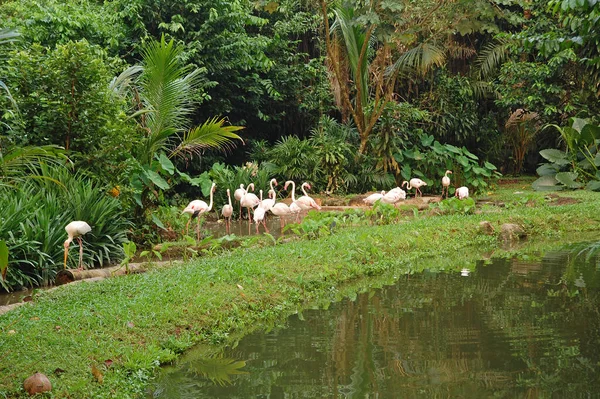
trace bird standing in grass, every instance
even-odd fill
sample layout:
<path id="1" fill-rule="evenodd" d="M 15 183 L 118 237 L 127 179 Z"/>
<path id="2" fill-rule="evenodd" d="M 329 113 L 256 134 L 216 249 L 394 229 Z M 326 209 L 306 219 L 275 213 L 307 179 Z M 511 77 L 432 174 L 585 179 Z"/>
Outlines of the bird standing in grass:
<path id="1" fill-rule="evenodd" d="M 68 235 L 67 239 L 64 243 L 64 268 L 66 269 L 68 254 L 69 247 L 71 242 L 75 239 L 77 239 L 79 246 L 80 253 L 79 262 L 79 270 L 83 270 L 83 266 L 82 262 L 83 254 L 82 236 L 91 231 L 89 224 L 84 221 L 73 221 L 68 224 L 65 228 Z"/>
<path id="2" fill-rule="evenodd" d="M 231 219 L 233 212 L 232 202 L 231 200 L 230 189 L 227 189 L 228 204 L 225 204 L 222 209 L 222 216 L 224 217 L 226 225 L 226 233 L 230 235 L 230 229 Z"/>
<path id="3" fill-rule="evenodd" d="M 441 196 L 443 200 L 445 192 L 446 198 L 448 197 L 448 192 L 450 184 L 450 179 L 448 176 L 448 174 L 452 174 L 452 171 L 448 170 L 446 170 L 445 174 L 442 178 L 442 194 Z"/>
<path id="4" fill-rule="evenodd" d="M 186 235 L 189 231 L 189 225 L 193 218 L 197 218 L 197 240 L 200 241 L 200 215 L 208 212 L 212 209 L 213 203 L 213 192 L 214 194 L 216 184 L 213 182 L 210 191 L 210 203 L 206 205 L 206 201 L 198 200 L 191 201 L 188 205 L 181 213 L 188 213 L 191 215 L 189 220 L 186 225 Z"/>

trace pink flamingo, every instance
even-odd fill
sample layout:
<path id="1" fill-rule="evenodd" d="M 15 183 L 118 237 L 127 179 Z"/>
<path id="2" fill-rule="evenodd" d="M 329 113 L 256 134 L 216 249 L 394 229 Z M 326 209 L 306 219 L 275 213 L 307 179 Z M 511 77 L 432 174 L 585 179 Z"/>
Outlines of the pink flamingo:
<path id="1" fill-rule="evenodd" d="M 222 209 L 222 216 L 224 217 L 226 225 L 226 230 L 227 234 L 230 234 L 230 228 L 231 220 L 233 212 L 233 208 L 230 193 L 230 189 L 227 189 L 228 204 L 225 204 Z"/>
<path id="2" fill-rule="evenodd" d="M 407 187 L 407 190 L 411 190 L 413 188 L 417 189 L 416 190 L 415 197 L 418 197 L 420 194 L 422 197 L 422 192 L 420 191 L 420 187 L 428 185 L 427 184 L 427 183 L 417 178 L 411 178 L 409 182 L 405 181 L 403 181 L 402 186 L 403 188 L 406 183 Z"/>
<path id="3" fill-rule="evenodd" d="M 214 194 L 216 184 L 213 182 L 210 191 L 210 203 L 207 205 L 205 201 L 199 200 L 195 200 L 190 202 L 186 208 L 181 213 L 189 213 L 191 216 L 189 220 L 186 225 L 186 235 L 189 231 L 189 225 L 193 218 L 197 217 L 197 238 L 200 242 L 200 215 L 208 212 L 212 209 L 213 203 L 213 192 Z"/>
<path id="4" fill-rule="evenodd" d="M 254 184 L 252 183 L 247 186 L 244 194 L 241 199 L 240 202 L 241 207 L 247 208 L 248 214 L 248 218 L 249 224 L 252 224 L 252 219 L 250 215 L 250 209 L 255 207 L 259 205 L 260 201 L 258 197 L 255 194 L 247 192 L 250 190 L 254 190 Z"/>
<path id="5" fill-rule="evenodd" d="M 259 225 L 262 223 L 264 227 L 266 232 L 268 232 L 268 229 L 265 222 L 265 218 L 266 210 L 261 206 L 262 200 L 263 190 L 259 190 L 260 196 L 260 202 L 259 204 L 254 211 L 254 220 L 256 227 L 256 232 L 258 235 L 259 231 Z"/>
<path id="6" fill-rule="evenodd" d="M 442 178 L 442 193 L 441 197 L 444 198 L 444 193 L 445 193 L 447 199 L 448 195 L 448 192 L 450 183 L 450 179 L 448 176 L 448 174 L 452 174 L 452 171 L 448 170 L 446 170 L 445 174 Z"/>

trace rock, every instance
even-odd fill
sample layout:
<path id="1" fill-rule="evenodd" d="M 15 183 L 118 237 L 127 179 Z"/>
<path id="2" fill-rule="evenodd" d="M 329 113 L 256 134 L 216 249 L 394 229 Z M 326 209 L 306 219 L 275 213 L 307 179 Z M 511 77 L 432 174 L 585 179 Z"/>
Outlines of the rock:
<path id="1" fill-rule="evenodd" d="M 524 229 L 520 226 L 516 224 L 510 223 L 506 223 L 501 226 L 501 231 L 500 235 L 503 241 L 512 241 L 521 239 L 525 237 L 526 233 Z"/>
<path id="2" fill-rule="evenodd" d="M 52 387 L 51 383 L 47 376 L 41 373 L 37 372 L 29 377 L 24 381 L 23 386 L 26 392 L 31 396 L 35 395 L 39 393 L 51 391 Z"/>
<path id="3" fill-rule="evenodd" d="M 489 235 L 493 235 L 495 231 L 494 227 L 492 225 L 489 221 L 481 221 L 479 224 L 479 230 L 484 234 Z"/>

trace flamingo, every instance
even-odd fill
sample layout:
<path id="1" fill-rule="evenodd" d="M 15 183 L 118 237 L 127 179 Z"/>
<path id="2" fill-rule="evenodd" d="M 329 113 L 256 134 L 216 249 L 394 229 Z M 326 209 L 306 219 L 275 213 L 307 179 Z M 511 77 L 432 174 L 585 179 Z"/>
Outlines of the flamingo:
<path id="1" fill-rule="evenodd" d="M 239 220 L 241 220 L 242 216 L 241 207 L 242 209 L 241 203 L 241 199 L 245 193 L 244 184 L 240 184 L 239 188 L 234 191 L 234 197 L 236 201 L 240 202 Z"/>
<path id="2" fill-rule="evenodd" d="M 273 185 L 277 186 L 278 185 L 277 181 L 274 178 L 270 180 L 270 189 L 268 193 L 269 198 L 265 199 L 266 200 L 261 201 L 260 206 L 268 212 L 272 207 L 275 203 L 275 191 L 273 187 Z M 273 193 L 273 197 L 272 199 L 272 195 Z"/>
<path id="3" fill-rule="evenodd" d="M 227 234 L 230 234 L 230 227 L 231 219 L 233 212 L 233 208 L 230 193 L 230 189 L 227 189 L 228 204 L 225 204 L 222 209 L 222 216 L 224 217 L 226 225 L 226 230 Z"/>
<path id="4" fill-rule="evenodd" d="M 311 187 L 309 183 L 305 182 L 301 185 L 301 189 L 303 193 L 303 195 L 295 201 L 302 210 L 307 210 L 311 208 L 313 208 L 319 210 L 322 208 L 316 203 L 314 199 L 309 196 L 306 192 L 305 187 L 309 189 L 311 189 Z"/>
<path id="5" fill-rule="evenodd" d="M 248 214 L 248 220 L 251 225 L 252 223 L 252 219 L 250 215 L 250 209 L 258 206 L 260 202 L 258 197 L 255 194 L 247 192 L 251 189 L 254 190 L 254 184 L 252 183 L 247 186 L 244 194 L 241 199 L 240 202 L 241 207 L 247 208 Z"/>
<path id="6" fill-rule="evenodd" d="M 64 269 L 66 269 L 69 248 L 70 244 L 74 239 L 78 240 L 80 252 L 79 262 L 79 266 L 78 270 L 83 270 L 83 266 L 82 262 L 83 254 L 82 236 L 91 231 L 89 224 L 84 221 L 71 221 L 65 228 L 68 235 L 67 240 L 63 243 L 64 249 Z"/>
<path id="7" fill-rule="evenodd" d="M 413 178 L 408 182 L 403 180 L 402 187 L 406 184 L 407 186 L 407 190 L 411 190 L 413 188 L 417 189 L 416 190 L 415 197 L 419 197 L 419 193 L 422 197 L 422 192 L 420 191 L 420 187 L 428 185 L 427 184 L 427 183 L 417 178 Z"/>
<path id="8" fill-rule="evenodd" d="M 281 202 L 277 203 L 279 202 L 274 202 L 273 206 L 270 209 L 271 213 L 272 213 L 277 216 L 279 216 L 281 228 L 283 231 L 285 221 L 283 216 L 290 214 L 291 212 L 290 207 L 286 204 Z M 275 201 L 276 195 L 275 196 L 275 191 L 273 189 L 274 198 L 273 196 L 274 200 Z"/>
<path id="9" fill-rule="evenodd" d="M 291 198 L 292 202 L 289 207 L 290 211 L 291 214 L 295 214 L 296 216 L 296 221 L 298 224 L 299 220 L 299 215 L 302 209 L 300 207 L 297 203 L 295 197 L 295 182 L 294 182 L 290 180 L 286 182 L 284 186 L 284 190 L 287 190 L 288 185 L 291 184 L 292 185 Z"/>
<path id="10" fill-rule="evenodd" d="M 406 192 L 400 188 L 398 187 L 397 187 L 387 192 L 380 200 L 384 203 L 391 204 L 395 206 L 396 203 L 406 198 Z"/>
<path id="11" fill-rule="evenodd" d="M 188 213 L 191 215 L 189 220 L 186 225 L 186 235 L 189 231 L 189 225 L 193 218 L 197 217 L 197 238 L 200 242 L 200 215 L 208 212 L 212 209 L 213 203 L 213 192 L 214 194 L 216 184 L 213 182 L 210 191 L 210 203 L 207 205 L 205 201 L 199 200 L 192 200 L 182 212 L 183 213 Z"/>
<path id="12" fill-rule="evenodd" d="M 448 174 L 452 174 L 453 172 L 449 170 L 446 170 L 445 174 L 442 178 L 442 198 L 444 198 L 444 192 L 446 195 L 446 199 L 448 196 L 448 191 L 450 183 L 450 179 L 448 176 Z"/>
<path id="13" fill-rule="evenodd" d="M 376 193 L 372 194 L 367 197 L 363 199 L 363 201 L 365 204 L 370 206 L 374 204 L 375 202 L 379 200 L 384 196 L 386 192 L 384 191 L 379 192 L 381 193 Z"/>
<path id="14" fill-rule="evenodd" d="M 469 191 L 467 187 L 463 186 L 456 189 L 455 196 L 460 200 L 464 199 L 469 197 Z"/>
<path id="15" fill-rule="evenodd" d="M 265 218 L 266 210 L 261 206 L 262 204 L 262 200 L 263 190 L 259 190 L 260 196 L 260 202 L 259 204 L 256 208 L 254 212 L 254 220 L 256 227 L 256 232 L 258 235 L 259 231 L 259 226 L 261 222 L 265 228 L 265 231 L 268 232 L 268 229 L 265 222 Z"/>

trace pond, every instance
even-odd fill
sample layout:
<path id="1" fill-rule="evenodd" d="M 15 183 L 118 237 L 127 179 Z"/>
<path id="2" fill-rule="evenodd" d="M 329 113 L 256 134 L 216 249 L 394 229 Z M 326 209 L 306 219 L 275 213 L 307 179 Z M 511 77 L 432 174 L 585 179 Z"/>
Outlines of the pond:
<path id="1" fill-rule="evenodd" d="M 481 262 L 459 273 L 423 273 L 402 278 L 394 285 L 381 288 L 332 304 L 326 309 L 309 310 L 289 318 L 286 328 L 253 333 L 241 339 L 236 347 L 227 349 L 217 358 L 204 358 L 202 352 L 192 350 L 175 365 L 164 369 L 161 377 L 152 387 L 149 397 L 163 398 L 352 398 L 449 397 L 453 398 L 522 397 L 591 397 L 600 393 L 600 260 L 596 257 L 575 256 L 573 252 L 551 252 L 534 261 L 495 259 Z"/>

